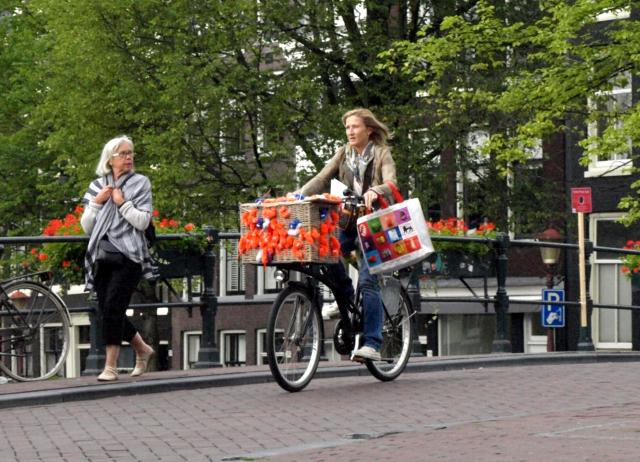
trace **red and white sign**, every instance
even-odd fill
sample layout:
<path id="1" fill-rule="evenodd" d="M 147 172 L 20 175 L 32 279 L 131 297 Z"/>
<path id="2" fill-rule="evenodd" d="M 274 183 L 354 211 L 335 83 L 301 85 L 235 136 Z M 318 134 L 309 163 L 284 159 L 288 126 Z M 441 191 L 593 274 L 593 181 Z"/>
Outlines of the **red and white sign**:
<path id="1" fill-rule="evenodd" d="M 571 204 L 573 213 L 592 213 L 592 196 L 590 187 L 581 187 L 579 188 L 571 188 Z"/>

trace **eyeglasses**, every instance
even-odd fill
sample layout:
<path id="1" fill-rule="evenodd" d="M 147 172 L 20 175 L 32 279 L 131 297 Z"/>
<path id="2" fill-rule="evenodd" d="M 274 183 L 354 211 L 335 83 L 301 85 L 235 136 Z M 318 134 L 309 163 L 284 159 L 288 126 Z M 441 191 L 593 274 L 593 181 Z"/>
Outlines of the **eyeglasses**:
<path id="1" fill-rule="evenodd" d="M 127 157 L 134 158 L 135 156 L 134 152 L 130 150 L 128 151 L 117 152 L 112 155 L 112 157 L 120 157 L 124 158 Z"/>

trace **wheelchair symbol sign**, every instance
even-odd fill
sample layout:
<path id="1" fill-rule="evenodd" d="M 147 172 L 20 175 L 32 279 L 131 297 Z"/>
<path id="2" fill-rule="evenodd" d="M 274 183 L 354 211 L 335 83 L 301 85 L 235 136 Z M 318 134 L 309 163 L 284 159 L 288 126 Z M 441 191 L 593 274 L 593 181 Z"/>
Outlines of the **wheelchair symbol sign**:
<path id="1" fill-rule="evenodd" d="M 550 302 L 549 304 L 543 303 L 541 313 L 541 321 L 543 327 L 547 327 L 558 328 L 565 327 L 565 314 L 564 305 L 558 304 L 552 302 L 564 301 L 564 290 L 560 289 L 543 289 L 542 294 L 542 300 L 545 302 Z"/>

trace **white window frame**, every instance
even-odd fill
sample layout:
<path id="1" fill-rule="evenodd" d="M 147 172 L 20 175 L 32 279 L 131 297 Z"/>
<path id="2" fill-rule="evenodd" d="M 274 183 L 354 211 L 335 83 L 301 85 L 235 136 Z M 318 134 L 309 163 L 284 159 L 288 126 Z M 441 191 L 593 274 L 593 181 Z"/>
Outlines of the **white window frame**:
<path id="1" fill-rule="evenodd" d="M 195 353 L 196 359 L 199 352 L 200 343 L 202 335 L 202 330 L 191 330 L 189 331 L 182 331 L 182 369 L 185 370 L 191 369 L 189 362 L 189 344 L 188 340 L 190 336 L 198 337 L 199 341 L 198 342 L 197 350 Z"/>
<path id="2" fill-rule="evenodd" d="M 88 313 L 71 314 L 71 324 L 69 342 L 69 350 L 70 350 L 65 363 L 65 375 L 69 378 L 80 377 L 82 372 L 80 369 L 81 365 L 80 356 L 81 350 L 90 350 L 90 343 L 80 343 L 79 337 L 80 339 L 79 331 L 80 327 L 90 326 L 90 321 Z"/>
<path id="3" fill-rule="evenodd" d="M 260 328 L 262 329 L 257 329 L 256 334 L 256 365 L 263 365 L 268 364 L 267 352 L 263 339 L 263 335 L 266 339 L 266 334 L 267 328 Z"/>
<path id="4" fill-rule="evenodd" d="M 614 158 L 605 160 L 600 160 L 596 157 L 591 158 L 587 170 L 584 175 L 585 178 L 616 176 L 622 176 L 631 175 L 632 171 L 632 148 L 631 141 L 629 141 L 629 153 L 624 157 L 618 155 Z M 624 88 L 616 87 L 609 91 L 595 93 L 598 95 L 614 95 L 629 94 L 630 98 L 632 94 L 631 74 L 628 77 L 628 84 Z M 590 121 L 587 127 L 587 131 L 589 137 L 598 135 L 597 121 Z M 593 107 L 593 101 L 588 101 L 589 107 Z"/>
<path id="5" fill-rule="evenodd" d="M 225 296 L 232 291 L 234 296 L 245 293 L 246 287 L 246 280 L 244 272 L 244 267 L 237 257 L 237 250 L 238 240 L 228 240 L 234 243 L 234 251 L 229 252 L 224 244 L 220 246 L 219 271 L 220 278 L 219 290 L 220 296 Z M 229 277 L 227 269 L 231 259 L 236 260 L 236 269 L 238 273 L 238 290 L 228 290 L 227 284 Z"/>
<path id="6" fill-rule="evenodd" d="M 273 294 L 281 289 L 277 285 L 279 284 L 275 281 L 274 272 L 278 269 L 274 266 L 268 266 L 259 265 L 257 268 L 257 295 Z"/>
<path id="7" fill-rule="evenodd" d="M 227 335 L 233 335 L 240 334 L 244 336 L 244 362 L 246 367 L 246 362 L 247 354 L 246 356 L 247 348 L 247 334 L 245 330 L 235 329 L 237 330 L 221 330 L 219 333 L 219 349 L 220 361 L 224 367 L 228 367 L 226 364 L 226 360 L 225 356 L 226 352 L 225 350 L 226 346 L 225 340 Z"/>
<path id="8" fill-rule="evenodd" d="M 600 265 L 605 264 L 612 264 L 616 265 L 616 289 L 615 291 L 617 304 L 618 285 L 624 276 L 620 270 L 621 263 L 619 258 L 613 259 L 596 259 L 596 253 L 592 254 L 591 276 L 590 281 L 591 295 L 595 304 L 599 300 L 600 292 L 600 288 L 597 283 L 599 276 Z M 632 346 L 632 342 L 600 342 L 599 335 L 599 309 L 595 308 L 593 311 L 591 319 L 592 323 L 592 336 L 596 349 L 609 350 L 631 350 Z M 592 242 L 597 243 L 597 221 L 614 221 L 620 218 L 623 213 L 605 213 L 591 214 L 589 217 L 589 238 Z M 616 324 L 615 332 L 618 333 L 618 310 L 616 310 Z"/>
<path id="9" fill-rule="evenodd" d="M 526 313 L 524 317 L 524 352 L 529 354 L 542 353 L 547 352 L 547 335 L 533 335 L 533 323 L 541 323 L 540 312 L 533 312 L 531 313 Z"/>

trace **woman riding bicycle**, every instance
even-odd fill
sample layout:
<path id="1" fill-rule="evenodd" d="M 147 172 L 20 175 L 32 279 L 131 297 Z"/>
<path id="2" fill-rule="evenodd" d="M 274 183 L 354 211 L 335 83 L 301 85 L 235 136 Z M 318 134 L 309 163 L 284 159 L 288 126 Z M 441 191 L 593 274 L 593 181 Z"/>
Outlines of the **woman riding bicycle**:
<path id="1" fill-rule="evenodd" d="M 347 145 L 341 147 L 320 172 L 303 186 L 298 192 L 304 195 L 311 195 L 329 191 L 331 179 L 336 178 L 358 195 L 363 196 L 366 208 L 370 208 L 380 194 L 390 201 L 393 195 L 386 182 L 396 183 L 396 169 L 389 147 L 385 142 L 392 137 L 388 128 L 368 109 L 359 108 L 347 112 L 342 117 L 348 141 Z M 363 346 L 354 353 L 354 360 L 380 360 L 380 348 L 382 339 L 383 307 L 377 276 L 370 274 L 361 252 L 358 252 L 359 279 L 358 283 L 363 295 L 364 335 Z M 354 288 L 343 263 L 332 265 L 332 272 L 344 292 L 335 296 L 353 300 Z M 358 248 L 356 228 L 341 230 L 339 237 L 342 255 L 346 257 Z"/>

